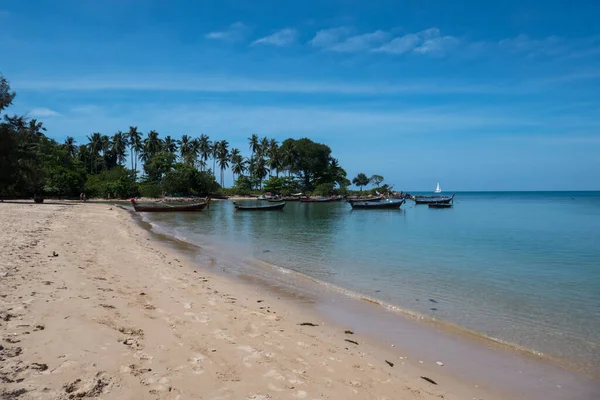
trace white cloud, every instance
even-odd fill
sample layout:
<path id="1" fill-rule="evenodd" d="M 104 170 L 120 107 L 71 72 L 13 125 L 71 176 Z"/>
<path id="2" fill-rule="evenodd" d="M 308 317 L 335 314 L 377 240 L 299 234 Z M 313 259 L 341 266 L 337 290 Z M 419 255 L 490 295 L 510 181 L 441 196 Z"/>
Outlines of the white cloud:
<path id="1" fill-rule="evenodd" d="M 321 30 L 317 32 L 315 36 L 309 43 L 314 47 L 324 48 L 329 47 L 339 42 L 343 38 L 351 33 L 351 29 L 347 27 L 340 27 L 334 28 Z"/>
<path id="2" fill-rule="evenodd" d="M 219 31 L 211 32 L 205 35 L 205 38 L 210 39 L 216 40 L 231 41 L 237 41 L 241 40 L 245 38 L 249 32 L 249 28 L 241 22 L 235 22 L 229 26 L 225 31 Z"/>
<path id="3" fill-rule="evenodd" d="M 24 80 L 17 78 L 12 79 L 17 90 L 54 91 L 158 91 L 212 93 L 283 93 L 361 95 L 392 95 L 418 93 L 447 93 L 480 94 L 505 93 L 524 93 L 527 89 L 521 84 L 512 87 L 507 85 L 437 82 L 421 82 L 413 81 L 399 82 L 393 85 L 383 82 L 356 82 L 284 79 L 280 80 L 270 80 L 246 78 L 231 76 L 210 76 L 176 75 L 171 74 L 161 75 L 131 75 L 114 76 L 78 77 L 42 79 L 30 79 Z"/>
<path id="4" fill-rule="evenodd" d="M 401 54 L 412 51 L 422 40 L 417 34 L 408 34 L 401 37 L 396 38 L 378 48 L 373 50 L 375 52 L 382 52 L 394 54 Z"/>
<path id="5" fill-rule="evenodd" d="M 39 108 L 34 108 L 29 111 L 28 115 L 32 117 L 43 117 L 60 116 L 61 114 L 55 111 L 48 108 L 42 107 L 37 107 Z"/>
<path id="6" fill-rule="evenodd" d="M 434 27 L 415 33 L 410 33 L 400 37 L 395 38 L 380 47 L 373 50 L 375 52 L 380 52 L 394 54 L 402 54 L 410 52 L 421 54 L 441 55 L 455 46 L 459 43 L 458 39 L 452 36 L 440 36 L 440 30 Z"/>
<path id="7" fill-rule="evenodd" d="M 389 34 L 378 29 L 376 32 L 369 33 L 350 37 L 343 41 L 328 47 L 328 50 L 339 52 L 355 52 L 368 51 L 375 46 L 380 44 L 389 38 Z"/>
<path id="8" fill-rule="evenodd" d="M 498 45 L 502 48 L 519 53 L 527 53 L 532 56 L 541 55 L 559 55 L 568 53 L 570 49 L 570 45 L 562 38 L 557 36 L 550 36 L 540 39 L 534 39 L 525 34 L 521 34 L 513 38 L 504 39 L 498 42 Z M 573 41 L 572 45 L 578 45 L 577 41 Z"/>
<path id="9" fill-rule="evenodd" d="M 438 55 L 442 55 L 448 51 L 454 48 L 459 44 L 459 40 L 457 38 L 450 36 L 445 36 L 441 37 L 436 37 L 431 39 L 427 39 L 422 45 L 414 49 L 414 53 L 425 54 Z"/>
<path id="10" fill-rule="evenodd" d="M 279 46 L 280 47 L 289 45 L 293 43 L 296 39 L 297 35 L 297 30 L 289 28 L 285 28 L 268 36 L 255 40 L 251 45 L 257 45 L 261 44 L 268 45 Z"/>

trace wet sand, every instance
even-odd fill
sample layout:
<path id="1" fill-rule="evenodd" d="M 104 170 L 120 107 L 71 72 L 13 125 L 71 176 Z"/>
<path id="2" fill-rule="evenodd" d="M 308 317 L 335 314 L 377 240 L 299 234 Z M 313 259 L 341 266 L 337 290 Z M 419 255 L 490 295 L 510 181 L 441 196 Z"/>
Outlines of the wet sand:
<path id="1" fill-rule="evenodd" d="M 452 361 L 445 360 L 443 367 L 429 361 L 420 364 L 418 356 L 427 352 L 396 342 L 393 347 L 367 328 L 368 320 L 352 320 L 352 310 L 317 307 L 309 295 L 294 300 L 276 287 L 227 277 L 213 271 L 214 266 L 197 264 L 160 241 L 133 221 L 127 210 L 107 204 L 50 203 L 41 205 L 0 203 L 0 397 L 12 398 L 201 399 L 323 399 L 497 399 L 510 397 L 493 387 L 482 387 L 466 376 L 452 372 Z M 569 391 L 558 392 L 564 398 L 574 398 Z"/>

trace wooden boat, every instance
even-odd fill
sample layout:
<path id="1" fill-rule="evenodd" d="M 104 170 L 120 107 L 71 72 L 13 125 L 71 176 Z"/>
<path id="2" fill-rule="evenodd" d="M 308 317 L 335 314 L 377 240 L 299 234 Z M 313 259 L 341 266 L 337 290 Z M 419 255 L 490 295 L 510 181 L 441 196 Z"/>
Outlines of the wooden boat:
<path id="1" fill-rule="evenodd" d="M 278 203 L 270 205 L 241 205 L 235 202 L 234 201 L 234 206 L 236 210 L 245 211 L 268 211 L 283 210 L 286 204 L 285 202 Z"/>
<path id="2" fill-rule="evenodd" d="M 300 202 L 305 203 L 323 203 L 340 201 L 343 199 L 340 197 L 329 197 L 327 198 L 302 198 L 301 197 Z"/>
<path id="3" fill-rule="evenodd" d="M 452 202 L 454 198 L 454 193 L 451 197 L 443 196 L 415 196 L 414 198 L 415 204 L 431 204 L 433 203 L 448 204 Z"/>
<path id="4" fill-rule="evenodd" d="M 430 208 L 452 208 L 454 204 L 450 203 L 429 203 L 428 206 Z"/>
<path id="5" fill-rule="evenodd" d="M 176 212 L 197 211 L 201 211 L 208 205 L 210 201 L 210 196 L 205 202 L 199 203 L 179 205 L 168 205 L 164 204 L 158 205 L 140 205 L 132 198 L 130 200 L 136 212 Z"/>
<path id="6" fill-rule="evenodd" d="M 386 199 L 376 202 L 351 202 L 352 209 L 399 209 L 405 201 L 404 199 L 398 200 L 391 200 Z"/>
<path id="7" fill-rule="evenodd" d="M 289 202 L 300 201 L 300 197 L 286 196 L 284 197 L 279 197 L 272 199 L 268 199 L 267 201 L 272 203 Z"/>
<path id="8" fill-rule="evenodd" d="M 347 201 L 348 203 L 363 202 L 378 202 L 384 199 L 384 196 L 379 196 L 377 197 L 357 198 L 348 198 Z"/>

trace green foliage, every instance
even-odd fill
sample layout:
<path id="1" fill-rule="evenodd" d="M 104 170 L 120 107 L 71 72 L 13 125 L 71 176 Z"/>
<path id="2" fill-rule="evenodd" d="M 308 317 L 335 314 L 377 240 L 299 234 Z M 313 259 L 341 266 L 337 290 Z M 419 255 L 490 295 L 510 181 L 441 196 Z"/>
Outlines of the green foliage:
<path id="1" fill-rule="evenodd" d="M 135 179 L 134 172 L 121 166 L 118 166 L 112 169 L 103 171 L 96 175 L 89 176 L 85 186 L 85 193 L 90 197 L 115 198 L 124 198 L 137 197 L 140 193 L 140 188 Z"/>
<path id="2" fill-rule="evenodd" d="M 377 187 L 379 187 L 384 180 L 384 177 L 380 175 L 375 174 L 370 177 L 370 182 L 371 182 Z"/>
<path id="3" fill-rule="evenodd" d="M 288 195 L 297 192 L 299 189 L 299 184 L 294 178 L 290 177 L 277 177 L 273 176 L 264 182 L 263 190 L 266 192 L 270 192 L 276 194 Z"/>
<path id="4" fill-rule="evenodd" d="M 166 173 L 162 181 L 162 186 L 166 192 L 172 195 L 208 194 L 219 191 L 220 186 L 215 180 L 213 175 L 206 171 L 199 171 L 195 168 L 187 164 L 181 163 L 177 163 L 172 170 Z"/>
<path id="5" fill-rule="evenodd" d="M 360 192 L 362 192 L 362 187 L 367 186 L 370 182 L 370 178 L 369 178 L 363 173 L 359 173 L 351 182 L 360 188 Z"/>
<path id="6" fill-rule="evenodd" d="M 210 140 L 206 133 L 196 137 L 184 135 L 178 140 L 168 135 L 163 138 L 154 129 L 143 135 L 135 125 L 111 135 L 96 132 L 88 134 L 86 143 L 76 144 L 74 137 L 67 137 L 62 145 L 45 136 L 43 123 L 18 116 L 6 117 L 0 125 L 0 195 L 21 196 L 41 195 L 76 196 L 83 190 L 89 196 L 124 198 L 141 194 L 152 197 L 162 196 L 166 191 L 170 194 L 200 194 L 217 192 L 225 182 L 225 172 L 229 169 L 235 181 L 234 190 L 240 194 L 249 194 L 264 186 L 264 190 L 285 195 L 302 191 L 314 191 L 318 194 L 346 193 L 349 185 L 346 172 L 332 156 L 330 147 L 306 138 L 285 140 L 281 145 L 275 140 L 253 134 L 248 139 L 251 156 L 246 159 L 237 148 L 230 149 L 227 140 Z M 0 75 L 0 112 L 11 104 L 15 95 L 6 79 Z M 144 173 L 142 181 L 138 181 L 138 162 L 142 163 Z M 383 177 L 375 175 L 371 178 L 378 187 L 383 181 Z M 368 184 L 368 178 L 362 174 L 360 188 Z M 215 173 L 218 168 L 221 185 L 216 182 Z M 128 157 L 131 169 L 124 168 Z M 212 160 L 212 171 L 208 168 Z"/>
<path id="7" fill-rule="evenodd" d="M 326 145 L 314 142 L 306 137 L 298 140 L 288 139 L 283 142 L 281 149 L 284 153 L 289 149 L 293 149 L 295 156 L 288 168 L 291 172 L 297 174 L 302 181 L 305 190 L 312 190 L 316 185 L 330 180 L 332 176 L 328 176 L 329 168 L 331 160 L 331 149 Z"/>
<path id="8" fill-rule="evenodd" d="M 252 192 L 253 182 L 248 176 L 240 175 L 236 181 L 235 188 L 237 193 L 241 195 L 247 195 L 251 193 Z"/>
<path id="9" fill-rule="evenodd" d="M 144 165 L 144 169 L 146 173 L 148 181 L 157 183 L 161 181 L 166 174 L 171 171 L 175 164 L 176 158 L 175 154 L 167 152 L 160 152 L 148 159 Z"/>
<path id="10" fill-rule="evenodd" d="M 330 182 L 328 183 L 323 183 L 318 185 L 313 192 L 313 195 L 324 196 L 328 196 L 332 194 L 333 194 L 334 188 L 334 184 Z"/>

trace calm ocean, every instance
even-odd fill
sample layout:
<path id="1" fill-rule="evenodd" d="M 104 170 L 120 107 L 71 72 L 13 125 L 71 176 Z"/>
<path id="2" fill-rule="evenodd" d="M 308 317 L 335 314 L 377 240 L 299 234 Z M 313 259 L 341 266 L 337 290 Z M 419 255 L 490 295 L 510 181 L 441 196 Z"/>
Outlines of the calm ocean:
<path id="1" fill-rule="evenodd" d="M 246 264 L 248 260 L 260 260 L 397 305 L 403 308 L 468 328 L 497 339 L 565 360 L 586 371 L 597 375 L 600 364 L 600 192 L 457 192 L 454 209 L 432 209 L 409 201 L 399 210 L 352 210 L 347 203 L 306 204 L 289 202 L 283 212 L 235 212 L 230 201 L 211 202 L 209 212 L 144 215 L 158 230 L 210 249 L 215 255 L 229 260 L 228 267 L 234 269 Z"/>

